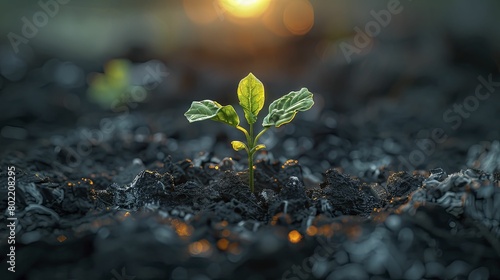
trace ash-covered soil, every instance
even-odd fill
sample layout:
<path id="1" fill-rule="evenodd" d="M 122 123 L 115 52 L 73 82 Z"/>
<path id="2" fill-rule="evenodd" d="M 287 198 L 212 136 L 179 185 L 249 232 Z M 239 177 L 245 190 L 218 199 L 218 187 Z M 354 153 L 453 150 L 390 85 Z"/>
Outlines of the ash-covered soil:
<path id="1" fill-rule="evenodd" d="M 31 146 L 7 151 L 0 165 L 16 167 L 16 214 L 18 218 L 15 279 L 351 279 L 494 279 L 500 276 L 500 186 L 498 168 L 500 154 L 497 141 L 480 152 L 455 148 L 435 153 L 447 157 L 445 167 L 403 171 L 397 157 L 411 152 L 412 147 L 398 137 L 365 137 L 349 135 L 350 130 L 382 130 L 381 125 L 373 127 L 343 122 L 334 125 L 331 110 L 318 115 L 322 123 L 300 119 L 293 126 L 272 132 L 264 141 L 272 149 L 259 153 L 256 165 L 256 192 L 251 194 L 246 184 L 245 157 L 230 150 L 229 140 L 237 136 L 218 126 L 186 126 L 181 119 L 134 114 L 105 119 L 99 127 L 80 127 L 62 131 L 33 142 Z M 169 135 L 155 131 L 163 121 L 176 131 Z M 12 279 L 2 255 L 1 279 Z M 2 187 L 1 210 L 7 207 L 6 188 Z M 2 241 L 7 237 L 8 231 L 1 229 Z M 191 137 L 197 128 L 202 137 Z M 2 172 L 0 181 L 7 181 L 6 174 Z M 451 158 L 463 158 L 462 162 L 456 163 Z M 6 243 L 2 243 L 2 252 L 7 250 Z"/>

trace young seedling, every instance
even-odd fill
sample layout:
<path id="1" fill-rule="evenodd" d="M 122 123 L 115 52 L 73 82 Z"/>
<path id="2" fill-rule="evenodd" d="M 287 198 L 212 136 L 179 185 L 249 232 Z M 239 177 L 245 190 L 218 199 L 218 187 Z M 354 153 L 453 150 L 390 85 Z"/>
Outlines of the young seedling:
<path id="1" fill-rule="evenodd" d="M 263 129 L 255 136 L 254 131 L 254 124 L 256 123 L 258 114 L 264 106 L 265 96 L 263 83 L 251 73 L 240 81 L 237 91 L 239 103 L 244 112 L 245 118 L 249 126 L 248 130 L 240 126 L 240 119 L 233 106 L 229 105 L 224 106 L 212 100 L 194 101 L 188 111 L 184 114 L 190 123 L 205 120 L 212 120 L 224 123 L 234 127 L 239 130 L 245 135 L 246 143 L 239 141 L 232 141 L 231 144 L 233 149 L 237 151 L 244 150 L 248 153 L 248 165 L 249 185 L 251 192 L 254 192 L 254 171 L 253 158 L 256 151 L 266 148 L 264 144 L 258 144 L 258 139 L 271 127 L 279 127 L 291 122 L 298 111 L 305 111 L 311 108 L 314 104 L 313 95 L 307 88 L 303 88 L 298 91 L 293 91 L 272 102 L 269 107 L 268 115 L 264 119 L 262 125 Z"/>

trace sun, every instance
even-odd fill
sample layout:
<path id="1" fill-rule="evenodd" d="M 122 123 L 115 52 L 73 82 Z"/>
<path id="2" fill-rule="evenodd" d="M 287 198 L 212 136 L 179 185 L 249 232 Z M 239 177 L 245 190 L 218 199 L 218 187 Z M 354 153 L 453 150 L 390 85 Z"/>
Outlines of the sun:
<path id="1" fill-rule="evenodd" d="M 255 17 L 259 16 L 265 12 L 269 5 L 270 0 L 219 0 L 220 6 L 223 10 L 236 17 L 243 18 L 248 18 Z"/>

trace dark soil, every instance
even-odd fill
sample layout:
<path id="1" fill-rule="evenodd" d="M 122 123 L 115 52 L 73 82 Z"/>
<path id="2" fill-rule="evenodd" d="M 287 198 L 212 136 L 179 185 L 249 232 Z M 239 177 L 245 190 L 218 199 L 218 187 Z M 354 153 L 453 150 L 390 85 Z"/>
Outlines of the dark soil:
<path id="1" fill-rule="evenodd" d="M 60 136 L 36 142 L 32 147 L 19 151 L 9 151 L 2 159 L 2 166 L 12 165 L 16 167 L 17 193 L 18 241 L 16 275 L 22 279 L 232 279 L 236 277 L 244 279 L 365 279 L 369 277 L 401 279 L 439 278 L 456 279 L 487 279 L 500 275 L 498 264 L 500 259 L 500 199 L 499 176 L 474 169 L 466 169 L 448 174 L 441 168 L 424 171 L 394 171 L 397 167 L 373 165 L 359 176 L 352 176 L 340 169 L 327 169 L 319 180 L 315 172 L 296 160 L 278 161 L 271 152 L 262 152 L 256 164 L 256 193 L 251 193 L 246 185 L 245 158 L 219 158 L 212 152 L 217 145 L 224 145 L 226 135 L 220 143 L 212 140 L 212 148 L 203 151 L 194 159 L 185 159 L 180 151 L 195 151 L 200 143 L 178 139 L 175 148 L 171 145 L 176 140 L 160 133 L 143 137 L 134 134 L 134 127 L 149 125 L 142 119 L 130 115 L 112 119 L 114 129 L 97 142 L 83 137 L 85 128 L 79 128 Z M 316 154 L 330 138 L 322 138 L 324 126 L 316 125 L 308 131 L 316 141 L 311 149 L 303 152 L 304 157 Z M 307 123 L 303 121 L 296 125 L 299 143 Z M 347 152 L 352 146 L 343 147 L 339 144 L 330 148 L 339 153 Z M 88 145 L 84 155 L 71 153 L 82 147 L 84 139 Z M 129 128 L 119 129 L 118 122 L 129 122 Z M 224 155 L 238 156 L 225 147 Z M 332 133 L 339 143 L 347 140 Z M 0 208 L 7 208 L 7 201 L 3 198 Z M 2 197 L 6 198 L 6 188 L 1 188 Z M 6 181 L 6 175 L 2 172 L 0 180 Z M 1 271 L 6 271 L 4 260 Z"/>

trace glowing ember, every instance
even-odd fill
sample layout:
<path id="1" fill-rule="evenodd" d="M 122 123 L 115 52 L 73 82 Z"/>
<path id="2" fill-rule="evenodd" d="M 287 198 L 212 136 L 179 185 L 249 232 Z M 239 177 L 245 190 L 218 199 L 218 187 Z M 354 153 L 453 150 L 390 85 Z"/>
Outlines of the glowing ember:
<path id="1" fill-rule="evenodd" d="M 172 222 L 172 226 L 173 226 L 178 236 L 183 237 L 187 237 L 191 235 L 193 228 L 184 223 L 177 220 L 173 220 Z"/>
<path id="2" fill-rule="evenodd" d="M 59 235 L 57 238 L 58 241 L 62 243 L 63 242 L 68 239 L 67 238 L 65 235 Z"/>
<path id="3" fill-rule="evenodd" d="M 292 230 L 288 235 L 288 238 L 290 242 L 295 244 L 296 243 L 300 242 L 301 238 L 302 240 L 302 235 L 297 231 L 296 230 Z"/>
<path id="4" fill-rule="evenodd" d="M 218 248 L 223 251 L 227 250 L 229 243 L 229 241 L 227 239 L 223 238 L 219 240 L 218 239 L 217 246 Z"/>
<path id="5" fill-rule="evenodd" d="M 306 232 L 309 236 L 313 236 L 317 234 L 318 230 L 315 226 L 311 226 L 307 228 Z"/>

